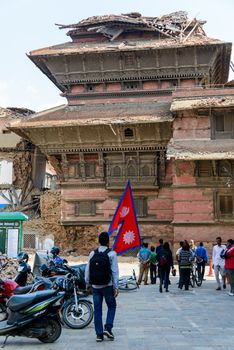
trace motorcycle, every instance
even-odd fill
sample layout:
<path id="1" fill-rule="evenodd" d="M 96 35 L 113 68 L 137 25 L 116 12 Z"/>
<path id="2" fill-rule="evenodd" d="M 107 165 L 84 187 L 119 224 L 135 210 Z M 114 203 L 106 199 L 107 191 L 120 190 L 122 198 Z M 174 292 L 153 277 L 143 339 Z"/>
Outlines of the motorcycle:
<path id="1" fill-rule="evenodd" d="M 63 304 L 65 293 L 55 289 L 53 290 L 49 290 L 31 293 L 32 294 L 18 295 L 12 296 L 7 303 L 7 307 L 8 319 L 0 322 L 0 336 L 6 336 L 5 340 L 2 347 L 4 347 L 9 336 L 22 336 L 31 338 L 35 338 L 44 343 L 51 343 L 55 341 L 60 337 L 61 331 L 61 325 L 58 313 Z"/>
<path id="2" fill-rule="evenodd" d="M 33 273 L 37 275 L 36 280 L 42 280 L 46 283 L 51 281 L 56 284 L 60 290 L 65 292 L 65 302 L 62 308 L 61 313 L 62 321 L 69 327 L 75 329 L 81 329 L 89 325 L 93 318 L 93 309 L 92 302 L 87 299 L 87 294 L 85 280 L 84 276 L 86 264 L 83 264 L 70 267 L 64 261 L 64 265 L 60 266 L 56 266 L 52 264 L 48 264 L 48 260 L 47 255 L 40 252 L 40 254 L 36 253 L 34 264 Z M 41 265 L 39 264 L 45 262 Z"/>
<path id="3" fill-rule="evenodd" d="M 89 325 L 93 318 L 94 313 L 92 303 L 91 301 L 87 299 L 87 293 L 80 290 L 79 285 L 79 278 L 76 270 L 67 266 L 68 275 L 58 277 L 53 285 L 58 287 L 60 291 L 65 291 L 65 302 L 61 310 L 62 319 L 67 326 L 74 329 L 81 329 Z"/>
<path id="4" fill-rule="evenodd" d="M 0 279 L 0 321 L 5 320 L 7 317 L 7 313 L 6 306 L 7 302 L 11 296 L 16 295 L 31 293 L 42 290 L 47 289 L 49 289 L 49 287 L 46 288 L 45 283 L 45 282 L 41 280 L 29 285 L 22 287 L 19 286 L 14 280 L 8 279 L 4 280 Z M 51 282 L 50 286 L 50 288 L 52 284 Z"/>

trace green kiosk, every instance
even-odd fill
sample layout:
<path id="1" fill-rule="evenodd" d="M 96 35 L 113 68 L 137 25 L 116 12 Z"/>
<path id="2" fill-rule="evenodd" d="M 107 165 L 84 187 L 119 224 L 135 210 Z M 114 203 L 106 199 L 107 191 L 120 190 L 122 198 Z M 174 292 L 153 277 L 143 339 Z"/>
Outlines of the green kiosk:
<path id="1" fill-rule="evenodd" d="M 19 251 L 22 250 L 23 240 L 22 221 L 28 220 L 28 216 L 21 212 L 0 212 L 0 252 L 3 254 L 7 254 L 7 256 L 12 258 L 16 257 Z"/>

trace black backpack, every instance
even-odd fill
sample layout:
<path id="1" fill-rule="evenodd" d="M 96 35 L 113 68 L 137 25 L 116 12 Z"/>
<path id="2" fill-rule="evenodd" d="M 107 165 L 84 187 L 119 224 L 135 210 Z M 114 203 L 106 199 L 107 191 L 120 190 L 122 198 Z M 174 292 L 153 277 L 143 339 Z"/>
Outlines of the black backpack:
<path id="1" fill-rule="evenodd" d="M 94 254 L 90 260 L 89 265 L 89 283 L 93 285 L 107 285 L 111 280 L 112 273 L 111 268 L 111 266 L 108 254 L 110 251 L 110 249 L 106 249 L 104 252 L 100 252 L 97 248 L 94 252 Z"/>

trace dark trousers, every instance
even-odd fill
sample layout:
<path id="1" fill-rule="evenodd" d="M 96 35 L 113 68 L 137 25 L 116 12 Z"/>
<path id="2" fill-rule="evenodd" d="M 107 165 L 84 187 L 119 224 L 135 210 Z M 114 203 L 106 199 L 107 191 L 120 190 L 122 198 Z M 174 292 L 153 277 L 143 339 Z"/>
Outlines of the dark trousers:
<path id="1" fill-rule="evenodd" d="M 204 261 L 200 262 L 202 263 L 197 263 L 198 272 L 202 279 L 204 278 L 205 270 L 206 262 Z"/>
<path id="2" fill-rule="evenodd" d="M 106 318 L 105 329 L 110 330 L 112 329 L 116 310 L 116 300 L 114 296 L 113 286 L 106 286 L 108 287 L 100 288 L 93 288 L 93 292 L 94 312 L 94 320 L 95 330 L 97 335 L 103 335 L 102 309 L 103 299 L 104 297 L 107 307 L 107 316 Z"/>
<path id="3" fill-rule="evenodd" d="M 156 279 L 157 275 L 156 276 L 157 265 L 155 264 L 150 263 L 150 276 L 151 284 L 155 284 L 156 283 Z"/>
<path id="4" fill-rule="evenodd" d="M 160 286 L 161 289 L 164 284 L 164 286 L 166 290 L 168 289 L 169 281 L 170 267 L 166 267 L 168 266 L 164 267 L 159 267 Z"/>
<path id="5" fill-rule="evenodd" d="M 181 290 L 184 284 L 185 287 L 185 290 L 188 290 L 189 289 L 189 285 L 190 277 L 191 268 L 190 267 L 188 268 L 180 268 L 180 286 Z"/>

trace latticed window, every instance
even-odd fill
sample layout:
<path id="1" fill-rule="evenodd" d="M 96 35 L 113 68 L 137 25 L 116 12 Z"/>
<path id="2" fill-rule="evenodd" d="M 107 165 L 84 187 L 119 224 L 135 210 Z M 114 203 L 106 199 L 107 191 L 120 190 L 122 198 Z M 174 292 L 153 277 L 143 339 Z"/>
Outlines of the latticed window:
<path id="1" fill-rule="evenodd" d="M 35 234 L 24 234 L 23 239 L 23 248 L 27 248 L 30 249 L 28 248 L 35 249 L 36 247 L 36 238 Z"/>
<path id="2" fill-rule="evenodd" d="M 234 217 L 234 195 L 231 193 L 217 193 L 216 202 L 217 200 L 216 206 L 217 204 L 217 209 L 216 216 L 220 219 L 233 219 Z"/>
<path id="3" fill-rule="evenodd" d="M 124 134 L 125 138 L 133 138 L 134 134 L 132 129 L 131 128 L 127 128 L 124 130 Z"/>
<path id="4" fill-rule="evenodd" d="M 231 195 L 222 195 L 218 198 L 220 198 L 220 213 L 221 215 L 232 214 L 233 212 L 233 199 Z"/>
<path id="5" fill-rule="evenodd" d="M 133 165 L 129 165 L 127 169 L 127 176 L 132 177 L 136 176 L 136 169 Z"/>
<path id="6" fill-rule="evenodd" d="M 212 165 L 211 161 L 198 161 L 198 176 L 201 177 L 208 177 L 212 176 Z"/>
<path id="7" fill-rule="evenodd" d="M 118 166 L 114 166 L 113 171 L 113 176 L 116 177 L 120 177 L 121 175 L 121 168 Z"/>
<path id="8" fill-rule="evenodd" d="M 76 165 L 71 165 L 70 169 L 71 168 L 70 172 L 72 175 L 72 167 L 75 167 L 75 177 L 81 177 L 81 164 L 77 163 Z"/>
<path id="9" fill-rule="evenodd" d="M 96 167 L 95 163 L 86 163 L 85 166 L 85 176 L 88 178 L 94 178 L 96 174 Z"/>
<path id="10" fill-rule="evenodd" d="M 136 62 L 135 58 L 133 54 L 128 54 L 124 56 L 125 69 L 126 68 L 130 68 L 130 69 L 135 66 Z"/>
<path id="11" fill-rule="evenodd" d="M 136 214 L 138 217 L 142 217 L 147 216 L 147 198 L 134 198 L 134 203 Z"/>
<path id="12" fill-rule="evenodd" d="M 124 90 L 136 90 L 140 88 L 140 85 L 138 81 L 131 81 L 133 82 L 129 81 L 131 82 L 125 82 L 123 86 L 124 86 Z"/>
<path id="13" fill-rule="evenodd" d="M 150 171 L 149 166 L 146 165 L 142 167 L 141 172 L 142 176 L 149 176 L 150 175 Z"/>
<path id="14" fill-rule="evenodd" d="M 95 215 L 96 211 L 96 202 L 92 201 L 81 201 L 76 203 L 75 204 L 75 215 L 80 216 L 91 216 Z"/>

